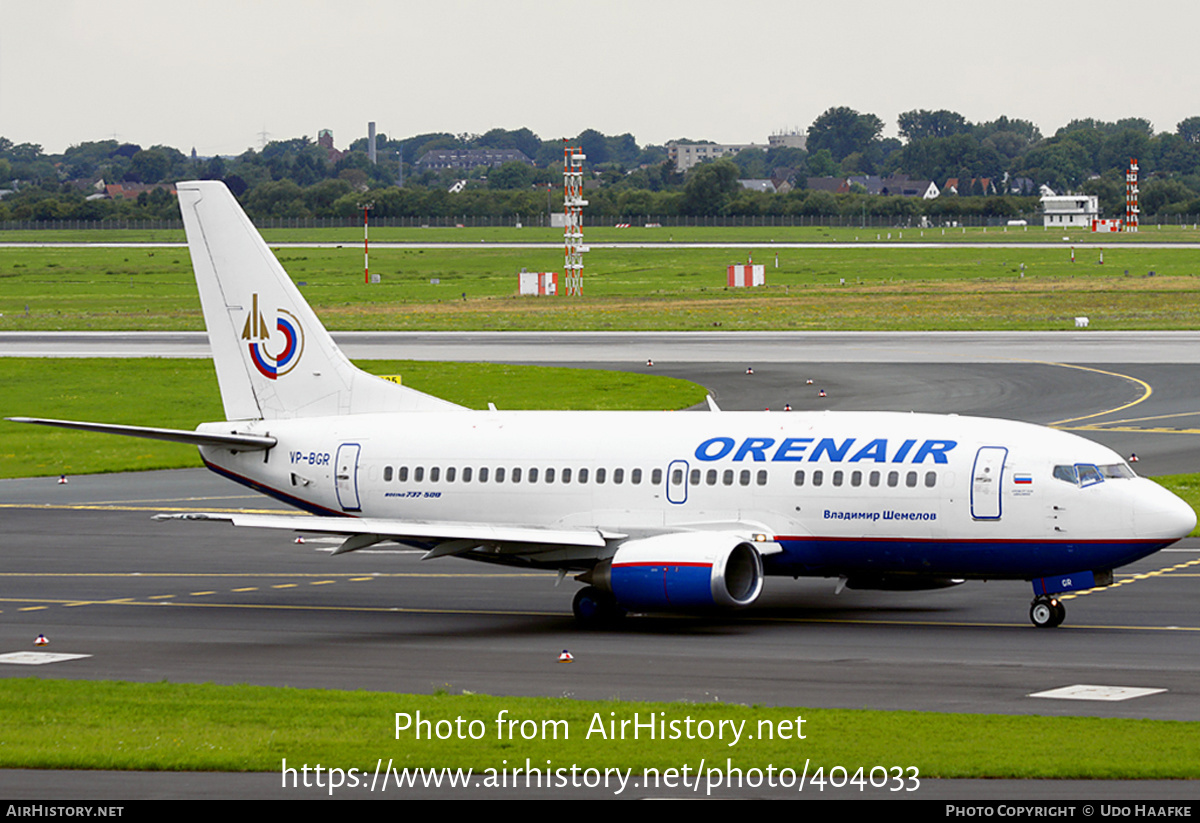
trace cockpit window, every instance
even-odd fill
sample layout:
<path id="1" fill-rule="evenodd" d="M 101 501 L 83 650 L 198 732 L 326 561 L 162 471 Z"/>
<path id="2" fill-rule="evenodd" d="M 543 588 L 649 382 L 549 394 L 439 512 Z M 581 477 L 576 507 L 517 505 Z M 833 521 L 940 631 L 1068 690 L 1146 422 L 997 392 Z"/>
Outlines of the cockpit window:
<path id="1" fill-rule="evenodd" d="M 1081 487 L 1085 487 L 1103 482 L 1107 479 L 1127 479 L 1137 477 L 1132 469 L 1125 463 L 1121 463 L 1101 465 L 1079 463 L 1072 465 L 1055 465 L 1053 472 L 1055 478 Z"/>
<path id="2" fill-rule="evenodd" d="M 1078 473 L 1080 486 L 1085 487 L 1103 482 L 1104 478 L 1097 467 L 1091 464 L 1074 464 Z"/>
<path id="3" fill-rule="evenodd" d="M 1078 485 L 1078 477 L 1074 466 L 1070 465 L 1055 465 L 1053 474 L 1055 478 L 1064 481 L 1073 485 Z"/>

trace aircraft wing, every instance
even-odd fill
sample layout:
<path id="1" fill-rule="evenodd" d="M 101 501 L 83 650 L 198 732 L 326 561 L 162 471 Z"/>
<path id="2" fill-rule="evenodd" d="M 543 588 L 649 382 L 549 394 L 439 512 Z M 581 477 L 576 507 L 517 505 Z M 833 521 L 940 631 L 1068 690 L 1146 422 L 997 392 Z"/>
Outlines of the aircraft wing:
<path id="1" fill-rule="evenodd" d="M 578 548 L 603 549 L 609 540 L 625 538 L 624 534 L 606 532 L 596 528 L 562 529 L 475 523 L 396 520 L 381 518 L 326 517 L 288 514 L 272 515 L 225 513 L 191 513 L 155 515 L 155 520 L 226 521 L 236 526 L 277 529 L 346 536 L 346 540 L 333 553 L 338 554 L 356 550 L 384 541 L 435 544 L 422 559 L 464 553 L 482 545 L 522 547 L 522 554 L 557 548 Z"/>

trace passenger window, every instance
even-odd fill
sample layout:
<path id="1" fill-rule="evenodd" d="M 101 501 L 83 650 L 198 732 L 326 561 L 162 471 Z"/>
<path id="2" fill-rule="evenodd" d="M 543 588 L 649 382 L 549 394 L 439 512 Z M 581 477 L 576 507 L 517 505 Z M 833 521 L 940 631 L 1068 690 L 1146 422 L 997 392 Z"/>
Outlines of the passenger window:
<path id="1" fill-rule="evenodd" d="M 936 472 L 931 471 L 926 473 L 925 478 L 925 486 L 928 488 L 933 488 L 936 484 L 937 476 Z"/>
<path id="2" fill-rule="evenodd" d="M 528 481 L 530 483 L 536 483 L 538 480 L 539 470 L 536 468 L 532 468 L 529 470 Z"/>
<path id="3" fill-rule="evenodd" d="M 595 482 L 599 484 L 604 484 L 606 480 L 606 468 L 597 468 L 596 473 Z"/>
<path id="4" fill-rule="evenodd" d="M 706 481 L 707 485 L 711 486 L 717 484 L 718 474 L 717 470 L 713 469 L 709 469 L 706 474 Z"/>
<path id="5" fill-rule="evenodd" d="M 767 483 L 768 475 L 766 470 L 759 470 L 756 479 L 757 485 L 761 486 L 765 486 Z"/>
<path id="6" fill-rule="evenodd" d="M 407 482 L 408 478 L 409 471 L 408 467 L 400 467 L 398 471 L 398 482 Z"/>
<path id="7" fill-rule="evenodd" d="M 751 474 L 749 470 L 742 470 L 739 474 L 739 481 L 740 485 L 744 486 L 748 486 L 750 484 L 750 480 Z"/>
<path id="8" fill-rule="evenodd" d="M 488 482 L 489 469 L 485 467 L 481 467 L 478 476 L 478 482 L 484 483 Z"/>
<path id="9" fill-rule="evenodd" d="M 568 485 L 571 481 L 572 473 L 572 468 L 563 468 L 561 475 L 561 482 Z"/>
<path id="10" fill-rule="evenodd" d="M 805 479 L 805 472 L 802 470 L 797 470 L 794 475 L 794 485 L 799 487 L 804 485 Z"/>
<path id="11" fill-rule="evenodd" d="M 547 468 L 544 475 L 544 483 L 553 483 L 555 479 L 555 468 Z"/>
<path id="12" fill-rule="evenodd" d="M 891 471 L 888 473 L 887 484 L 890 487 L 894 487 L 898 486 L 899 480 L 899 475 L 898 471 Z"/>
<path id="13" fill-rule="evenodd" d="M 456 468 L 452 467 L 448 467 L 446 474 L 446 482 L 451 483 L 455 481 L 456 477 Z"/>
<path id="14" fill-rule="evenodd" d="M 812 485 L 820 487 L 823 483 L 823 470 L 815 470 L 812 475 Z"/>
<path id="15" fill-rule="evenodd" d="M 463 470 L 463 482 L 468 483 L 472 481 L 473 468 L 469 467 L 465 467 Z"/>
<path id="16" fill-rule="evenodd" d="M 642 470 L 639 468 L 631 470 L 631 483 L 637 485 L 642 481 Z"/>
<path id="17" fill-rule="evenodd" d="M 614 484 L 619 484 L 623 483 L 624 477 L 624 469 L 620 468 L 614 470 L 613 475 L 613 480 Z"/>
<path id="18" fill-rule="evenodd" d="M 694 486 L 699 485 L 701 481 L 701 471 L 698 469 L 692 469 L 691 471 L 690 484 Z"/>
<path id="19" fill-rule="evenodd" d="M 414 482 L 422 482 L 424 475 L 424 467 L 416 467 L 414 470 Z"/>
<path id="20" fill-rule="evenodd" d="M 383 479 L 385 482 L 389 482 L 392 480 L 393 472 L 393 467 L 389 466 L 386 466 L 383 471 Z"/>
<path id="21" fill-rule="evenodd" d="M 495 470 L 495 482 L 500 483 L 504 482 L 506 472 L 504 468 L 500 467 Z"/>
<path id="22" fill-rule="evenodd" d="M 869 485 L 872 487 L 877 487 L 880 485 L 881 477 L 881 473 L 878 471 L 872 471 L 869 476 Z"/>
<path id="23" fill-rule="evenodd" d="M 683 480 L 683 470 L 677 468 L 672 471 L 671 476 L 671 484 L 677 486 L 681 484 Z"/>
<path id="24" fill-rule="evenodd" d="M 520 483 L 522 476 L 522 468 L 517 467 L 512 470 L 511 477 L 511 482 L 516 483 Z"/>
<path id="25" fill-rule="evenodd" d="M 862 482 L 862 471 L 854 471 L 851 475 L 851 486 L 856 487 L 861 486 Z"/>
<path id="26" fill-rule="evenodd" d="M 832 484 L 836 487 L 840 487 L 843 482 L 844 473 L 840 470 L 833 471 L 832 480 Z"/>
<path id="27" fill-rule="evenodd" d="M 578 483 L 587 483 L 588 479 L 588 468 L 581 468 L 578 473 L 577 480 Z"/>
<path id="28" fill-rule="evenodd" d="M 734 481 L 734 474 L 733 470 L 728 469 L 723 472 L 722 481 L 723 485 L 728 486 L 732 485 Z"/>
<path id="29" fill-rule="evenodd" d="M 653 469 L 651 476 L 651 483 L 656 486 L 662 482 L 663 474 L 663 469 Z"/>
<path id="30" fill-rule="evenodd" d="M 440 475 L 440 467 L 432 467 L 430 470 L 430 482 L 438 482 Z"/>
<path id="31" fill-rule="evenodd" d="M 916 488 L 918 481 L 918 475 L 916 471 L 909 471 L 906 476 L 906 485 L 910 488 Z"/>

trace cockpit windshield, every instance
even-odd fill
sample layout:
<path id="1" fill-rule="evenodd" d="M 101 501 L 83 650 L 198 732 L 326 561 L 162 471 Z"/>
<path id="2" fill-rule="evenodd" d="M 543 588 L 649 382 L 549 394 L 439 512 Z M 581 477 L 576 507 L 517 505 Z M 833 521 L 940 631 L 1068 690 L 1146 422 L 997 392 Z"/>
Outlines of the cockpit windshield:
<path id="1" fill-rule="evenodd" d="M 1128 479 L 1136 476 L 1132 469 L 1124 462 L 1103 465 L 1080 463 L 1055 465 L 1052 475 L 1057 479 L 1081 487 L 1085 487 L 1101 483 L 1108 479 Z"/>

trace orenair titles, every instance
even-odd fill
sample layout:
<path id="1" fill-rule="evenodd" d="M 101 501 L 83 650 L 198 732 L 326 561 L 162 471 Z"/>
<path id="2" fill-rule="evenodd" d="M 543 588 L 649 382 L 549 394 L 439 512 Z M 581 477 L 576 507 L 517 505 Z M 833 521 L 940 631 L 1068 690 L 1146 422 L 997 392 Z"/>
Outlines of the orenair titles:
<path id="1" fill-rule="evenodd" d="M 855 437 L 845 438 L 840 444 L 833 438 L 789 437 L 778 440 L 768 437 L 746 437 L 739 446 L 733 437 L 712 437 L 702 442 L 694 452 L 696 460 L 710 462 L 729 458 L 735 462 L 750 460 L 756 462 L 815 462 L 823 460 L 827 462 L 922 463 L 931 458 L 933 463 L 945 465 L 948 461 L 946 453 L 957 446 L 957 441 L 926 439 L 918 446 L 918 439 L 906 439 L 894 448 L 890 448 L 888 438 L 876 438 L 857 446 Z"/>

